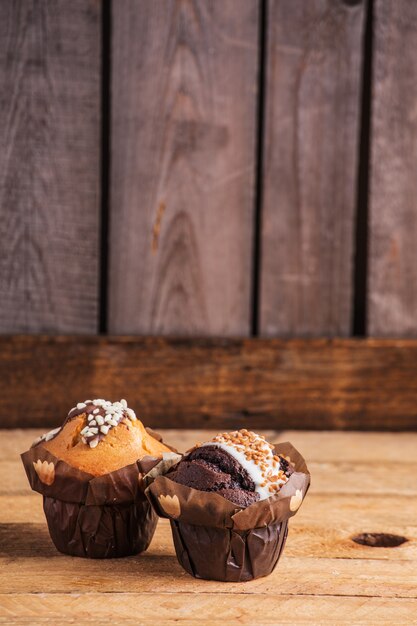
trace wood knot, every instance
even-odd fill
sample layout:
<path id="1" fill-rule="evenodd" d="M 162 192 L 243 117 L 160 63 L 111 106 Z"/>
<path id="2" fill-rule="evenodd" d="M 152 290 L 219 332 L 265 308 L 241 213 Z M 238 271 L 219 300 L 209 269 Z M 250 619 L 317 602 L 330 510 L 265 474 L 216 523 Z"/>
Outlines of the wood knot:
<path id="1" fill-rule="evenodd" d="M 156 217 L 153 227 L 152 234 L 152 253 L 156 253 L 158 249 L 162 220 L 166 207 L 165 203 L 162 200 L 158 205 Z"/>
<path id="2" fill-rule="evenodd" d="M 361 545 L 365 545 L 371 547 L 396 547 L 408 541 L 408 539 L 402 536 L 392 534 L 380 533 L 363 533 L 351 538 L 354 542 Z"/>

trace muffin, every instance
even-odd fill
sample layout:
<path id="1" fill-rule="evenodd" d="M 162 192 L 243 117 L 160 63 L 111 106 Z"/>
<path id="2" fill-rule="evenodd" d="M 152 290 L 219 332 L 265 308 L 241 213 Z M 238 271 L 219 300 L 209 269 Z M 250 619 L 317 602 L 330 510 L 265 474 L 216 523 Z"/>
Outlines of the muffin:
<path id="1" fill-rule="evenodd" d="M 168 475 L 171 480 L 198 490 L 218 493 L 228 500 L 243 508 L 269 497 L 278 491 L 287 481 L 294 470 L 287 460 L 281 455 L 273 454 L 274 446 L 268 444 L 264 438 L 246 430 L 217 435 L 212 441 L 201 444 L 190 451 Z"/>
<path id="2" fill-rule="evenodd" d="M 310 477 L 305 461 L 290 443 L 271 445 L 260 435 L 244 429 L 220 434 L 211 440 L 197 445 L 163 475 L 158 477 L 147 489 L 147 495 L 159 515 L 170 519 L 176 553 L 180 564 L 192 575 L 199 578 L 227 581 L 245 581 L 267 575 L 275 568 L 284 547 L 288 531 L 288 519 L 296 513 L 309 487 Z"/>
<path id="3" fill-rule="evenodd" d="M 121 557 L 142 552 L 148 547 L 156 528 L 157 518 L 144 494 L 145 488 L 158 472 L 165 470 L 180 458 L 169 446 L 165 445 L 157 434 L 143 426 L 125 400 L 112 403 L 101 398 L 78 403 L 69 413 L 62 426 L 38 438 L 22 458 L 32 489 L 42 493 L 44 509 L 51 538 L 59 551 L 76 556 L 99 558 Z"/>

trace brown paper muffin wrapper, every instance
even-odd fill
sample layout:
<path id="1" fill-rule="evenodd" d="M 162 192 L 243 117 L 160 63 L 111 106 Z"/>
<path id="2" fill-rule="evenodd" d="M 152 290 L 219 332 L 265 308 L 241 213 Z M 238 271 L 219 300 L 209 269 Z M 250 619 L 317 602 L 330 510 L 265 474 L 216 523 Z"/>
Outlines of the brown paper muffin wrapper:
<path id="1" fill-rule="evenodd" d="M 298 510 L 308 490 L 310 483 L 310 474 L 302 455 L 288 442 L 274 445 L 275 453 L 287 458 L 296 470 L 277 494 L 243 509 L 214 492 L 203 492 L 174 482 L 164 475 L 158 476 L 146 490 L 146 494 L 159 516 L 169 518 L 177 557 L 184 569 L 197 578 L 234 582 L 245 581 L 271 574 L 283 551 L 288 531 L 288 521 Z"/>
<path id="2" fill-rule="evenodd" d="M 36 445 L 21 455 L 31 488 L 43 495 L 44 510 L 52 540 L 59 551 L 70 555 L 94 558 L 111 558 L 137 554 L 147 549 L 153 536 L 157 522 L 157 517 L 144 494 L 145 488 L 160 474 L 165 472 L 182 457 L 174 452 L 164 454 L 162 459 L 149 456 L 115 471 L 98 477 L 72 467 L 65 462 L 57 458 L 40 445 Z"/>

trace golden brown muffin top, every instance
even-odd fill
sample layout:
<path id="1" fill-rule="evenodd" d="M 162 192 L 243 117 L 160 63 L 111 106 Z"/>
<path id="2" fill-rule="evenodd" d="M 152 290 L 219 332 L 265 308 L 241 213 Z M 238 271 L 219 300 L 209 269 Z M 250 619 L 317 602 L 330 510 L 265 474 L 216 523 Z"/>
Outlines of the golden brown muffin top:
<path id="1" fill-rule="evenodd" d="M 102 475 L 133 463 L 145 456 L 151 456 L 162 457 L 163 453 L 171 451 L 168 447 L 156 439 L 149 433 L 124 400 L 114 403 L 99 399 L 80 403 L 70 411 L 67 418 L 62 427 L 43 436 L 33 444 L 41 446 L 55 456 L 72 466 L 96 476 Z"/>

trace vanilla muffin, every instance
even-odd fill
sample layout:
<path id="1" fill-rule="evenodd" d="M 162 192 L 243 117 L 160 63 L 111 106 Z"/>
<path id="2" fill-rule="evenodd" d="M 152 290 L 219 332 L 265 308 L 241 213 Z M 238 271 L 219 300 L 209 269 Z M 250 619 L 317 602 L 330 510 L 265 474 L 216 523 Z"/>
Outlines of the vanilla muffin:
<path id="1" fill-rule="evenodd" d="M 144 493 L 145 485 L 157 475 L 159 468 L 172 462 L 172 457 L 180 458 L 157 435 L 145 427 L 124 399 L 113 403 L 102 398 L 78 403 L 68 414 L 62 426 L 38 438 L 27 452 L 21 455 L 32 488 L 43 495 L 44 510 L 51 538 L 58 550 L 67 554 L 92 558 L 121 557 L 145 551 L 153 536 L 157 522 L 157 517 Z"/>
<path id="2" fill-rule="evenodd" d="M 134 411 L 127 406 L 126 400 L 112 403 L 101 399 L 95 399 L 79 403 L 70 411 L 66 420 L 60 429 L 52 431 L 36 442 L 55 456 L 72 466 L 95 476 L 99 476 L 108 473 L 135 462 L 146 456 L 162 457 L 163 453 L 172 450 L 149 434 L 142 423 L 136 416 Z"/>

